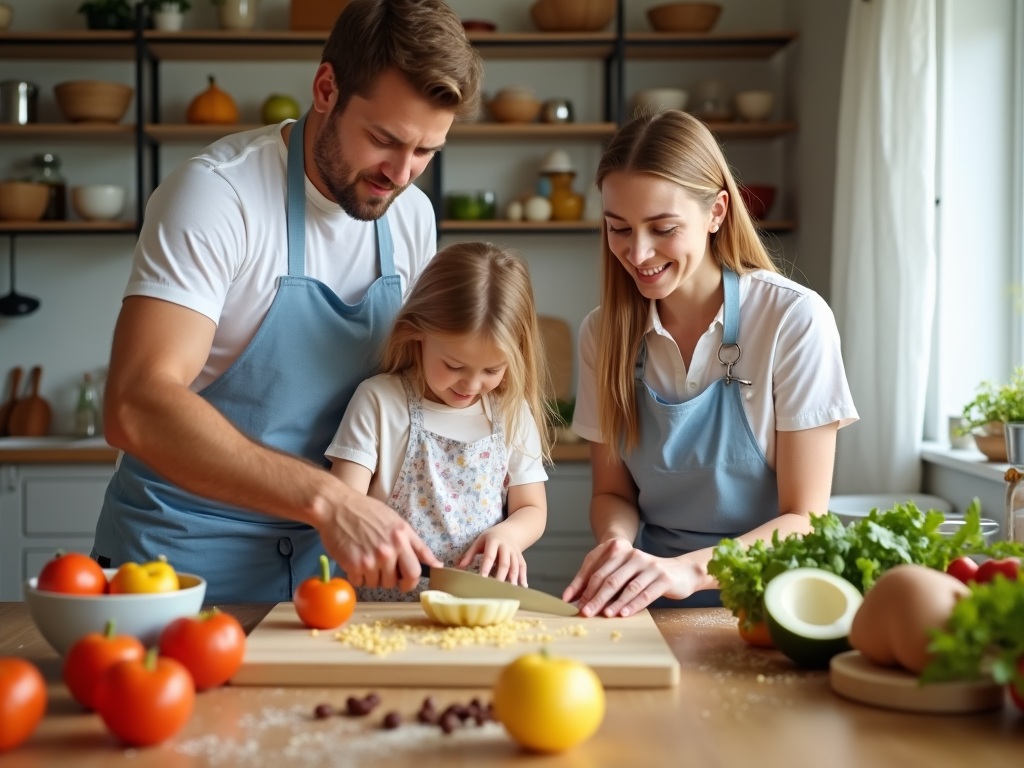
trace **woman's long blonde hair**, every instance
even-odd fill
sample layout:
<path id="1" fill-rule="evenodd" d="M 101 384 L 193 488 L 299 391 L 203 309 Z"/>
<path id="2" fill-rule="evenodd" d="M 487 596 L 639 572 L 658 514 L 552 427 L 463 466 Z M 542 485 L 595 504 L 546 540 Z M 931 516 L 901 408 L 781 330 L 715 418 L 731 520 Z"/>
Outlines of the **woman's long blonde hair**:
<path id="1" fill-rule="evenodd" d="M 638 115 L 616 133 L 603 155 L 598 168 L 596 182 L 599 189 L 611 173 L 650 174 L 681 185 L 705 210 L 710 210 L 719 192 L 725 190 L 729 197 L 729 205 L 717 233 L 712 234 L 710 253 L 720 265 L 727 266 L 738 274 L 755 270 L 778 271 L 759 238 L 751 218 L 739 195 L 738 188 L 716 139 L 701 121 L 684 112 L 671 110 L 657 113 Z M 634 368 L 649 317 L 649 300 L 642 296 L 631 277 L 611 252 L 606 227 L 602 240 L 603 285 L 598 337 L 598 358 L 603 364 L 604 380 L 598 382 L 598 401 L 602 441 L 627 452 L 638 445 L 640 439 L 634 380 Z"/>
<path id="2" fill-rule="evenodd" d="M 521 422 L 522 404 L 525 400 L 540 434 L 543 460 L 550 461 L 550 442 L 546 404 L 543 396 L 548 375 L 528 267 L 517 251 L 487 243 L 455 243 L 438 252 L 419 276 L 395 320 L 384 347 L 382 365 L 383 373 L 408 373 L 422 396 L 427 389 L 422 370 L 420 338 L 424 335 L 443 337 L 483 336 L 500 349 L 507 359 L 506 373 L 496 390 L 498 411 L 491 416 L 501 419 L 509 442 L 523 435 Z"/>

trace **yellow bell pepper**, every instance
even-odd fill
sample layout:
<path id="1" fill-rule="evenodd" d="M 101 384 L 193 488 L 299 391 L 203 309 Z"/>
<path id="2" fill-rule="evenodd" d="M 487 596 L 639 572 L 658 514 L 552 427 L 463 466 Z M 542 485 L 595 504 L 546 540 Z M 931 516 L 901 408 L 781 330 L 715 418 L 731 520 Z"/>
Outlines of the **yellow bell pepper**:
<path id="1" fill-rule="evenodd" d="M 108 591 L 112 594 L 143 593 L 157 593 L 175 591 L 180 588 L 178 577 L 172 566 L 162 556 L 160 560 L 139 564 L 130 562 L 122 565 L 111 579 Z"/>

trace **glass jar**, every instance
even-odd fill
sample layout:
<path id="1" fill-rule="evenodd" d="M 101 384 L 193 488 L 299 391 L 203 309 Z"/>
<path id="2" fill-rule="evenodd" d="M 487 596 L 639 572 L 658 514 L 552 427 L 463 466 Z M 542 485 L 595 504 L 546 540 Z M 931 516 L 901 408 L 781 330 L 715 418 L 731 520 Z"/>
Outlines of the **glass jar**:
<path id="1" fill-rule="evenodd" d="M 66 181 L 61 172 L 61 161 L 57 156 L 50 153 L 34 155 L 31 162 L 32 172 L 29 181 L 50 185 L 50 199 L 42 220 L 53 221 L 62 221 L 67 219 L 67 192 Z"/>
<path id="2" fill-rule="evenodd" d="M 85 373 L 79 388 L 79 397 L 76 409 L 76 423 L 75 434 L 79 437 L 91 437 L 96 434 L 99 418 L 97 407 L 96 391 L 90 373 Z"/>

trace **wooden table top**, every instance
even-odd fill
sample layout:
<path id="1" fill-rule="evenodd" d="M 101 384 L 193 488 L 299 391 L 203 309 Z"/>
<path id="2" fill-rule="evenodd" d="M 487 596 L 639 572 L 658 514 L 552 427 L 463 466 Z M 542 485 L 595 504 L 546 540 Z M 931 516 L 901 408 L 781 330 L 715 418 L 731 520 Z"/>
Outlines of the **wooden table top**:
<path id="1" fill-rule="evenodd" d="M 106 731 L 98 715 L 81 712 L 60 681 L 60 660 L 37 632 L 23 603 L 0 603 L 0 656 L 18 655 L 39 665 L 49 683 L 49 712 L 29 741 L 0 758 L 4 768 L 119 766 L 269 766 L 357 767 L 528 766 L 532 768 L 620 768 L 658 766 L 717 768 L 809 768 L 898 766 L 902 768 L 994 768 L 1024 764 L 1024 715 L 1010 704 L 995 713 L 965 716 L 922 716 L 871 708 L 840 699 L 829 690 L 827 673 L 800 671 L 778 652 L 751 649 L 737 635 L 734 619 L 723 609 L 653 611 L 654 617 L 682 666 L 680 686 L 664 690 L 608 691 L 606 718 L 594 738 L 559 756 L 536 756 L 521 751 L 497 724 L 464 728 L 447 737 L 437 728 L 409 724 L 388 732 L 378 727 L 385 711 L 397 710 L 410 719 L 426 695 L 435 695 L 441 707 L 478 697 L 488 701 L 490 691 L 479 689 L 377 689 L 383 704 L 367 719 L 314 719 L 311 712 L 320 702 L 342 707 L 348 695 L 368 693 L 362 689 L 224 687 L 197 695 L 194 716 L 182 732 L 164 744 L 146 749 L 127 749 Z M 265 605 L 222 605 L 250 631 L 270 609 Z"/>

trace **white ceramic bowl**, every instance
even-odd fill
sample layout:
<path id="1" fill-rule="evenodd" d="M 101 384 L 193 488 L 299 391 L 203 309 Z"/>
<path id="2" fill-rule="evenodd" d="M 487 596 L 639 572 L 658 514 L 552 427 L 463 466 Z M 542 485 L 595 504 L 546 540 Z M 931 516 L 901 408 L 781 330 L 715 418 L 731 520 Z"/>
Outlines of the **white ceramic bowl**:
<path id="1" fill-rule="evenodd" d="M 192 574 L 178 573 L 182 588 L 173 592 L 146 594 L 124 594 L 85 596 L 42 591 L 37 588 L 37 578 L 29 579 L 24 586 L 25 598 L 31 617 L 42 635 L 62 657 L 78 639 L 91 632 L 103 632 L 108 620 L 115 621 L 115 633 L 136 636 L 147 648 L 156 644 L 164 627 L 174 619 L 199 614 L 206 592 L 206 581 Z M 116 573 L 116 569 L 103 569 L 108 579 Z"/>
<path id="2" fill-rule="evenodd" d="M 774 93 L 770 91 L 744 91 L 736 94 L 735 98 L 737 113 L 745 120 L 754 122 L 767 120 L 771 115 L 774 104 Z"/>
<path id="3" fill-rule="evenodd" d="M 550 173 L 573 172 L 574 168 L 570 155 L 567 151 L 560 149 L 553 149 L 546 154 L 540 168 L 540 173 Z"/>
<path id="4" fill-rule="evenodd" d="M 634 109 L 644 109 L 649 111 L 672 110 L 684 110 L 688 101 L 688 92 L 682 89 L 670 88 L 655 88 L 638 91 L 633 98 Z"/>
<path id="5" fill-rule="evenodd" d="M 828 509 L 837 515 L 844 525 L 867 516 L 875 507 L 881 512 L 892 509 L 895 504 L 904 504 L 908 501 L 912 501 L 918 509 L 924 512 L 933 509 L 940 511 L 948 518 L 953 516 L 951 503 L 939 497 L 923 494 L 894 493 L 890 494 L 842 495 L 831 496 Z"/>
<path id="6" fill-rule="evenodd" d="M 96 184 L 76 187 L 72 189 L 72 205 L 80 217 L 88 221 L 111 221 L 117 219 L 121 214 L 124 208 L 126 199 L 126 190 L 124 186 Z"/>

